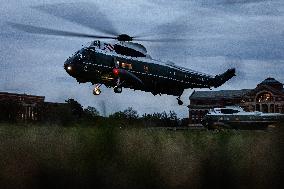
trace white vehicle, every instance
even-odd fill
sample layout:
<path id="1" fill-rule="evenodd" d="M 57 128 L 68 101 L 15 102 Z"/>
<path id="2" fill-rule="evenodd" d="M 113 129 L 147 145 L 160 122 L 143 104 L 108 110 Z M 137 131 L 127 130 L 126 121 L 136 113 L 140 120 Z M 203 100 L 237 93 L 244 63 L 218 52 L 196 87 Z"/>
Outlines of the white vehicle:
<path id="1" fill-rule="evenodd" d="M 271 125 L 279 122 L 284 120 L 284 114 L 276 113 L 264 113 L 257 111 L 252 112 L 248 112 L 244 111 L 241 107 L 237 106 L 226 106 L 228 107 L 220 108 L 215 108 L 210 110 L 202 120 L 202 124 L 206 127 L 210 129 L 219 128 L 245 129 L 264 129 L 268 127 L 268 125 Z"/>

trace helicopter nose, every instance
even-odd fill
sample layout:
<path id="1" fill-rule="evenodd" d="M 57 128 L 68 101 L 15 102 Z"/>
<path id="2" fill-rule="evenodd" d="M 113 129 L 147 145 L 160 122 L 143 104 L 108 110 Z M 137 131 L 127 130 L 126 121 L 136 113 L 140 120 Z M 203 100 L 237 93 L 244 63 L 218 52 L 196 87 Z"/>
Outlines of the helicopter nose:
<path id="1" fill-rule="evenodd" d="M 67 59 L 64 64 L 64 69 L 65 69 L 67 73 L 71 74 L 74 73 L 75 69 L 73 68 L 75 67 L 71 60 L 69 59 Z"/>
<path id="2" fill-rule="evenodd" d="M 64 67 L 67 72 L 71 72 L 73 70 L 73 66 L 70 64 L 64 64 Z"/>

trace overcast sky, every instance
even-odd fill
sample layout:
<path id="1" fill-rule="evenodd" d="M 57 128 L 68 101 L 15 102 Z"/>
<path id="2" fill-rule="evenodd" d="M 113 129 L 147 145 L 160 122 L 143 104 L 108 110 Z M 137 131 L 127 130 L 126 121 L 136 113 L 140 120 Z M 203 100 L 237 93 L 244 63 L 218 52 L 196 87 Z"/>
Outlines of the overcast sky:
<path id="1" fill-rule="evenodd" d="M 102 87 L 102 92 L 100 96 L 93 96 L 91 83 L 79 84 L 63 70 L 63 61 L 92 39 L 48 36 L 29 34 L 10 27 L 6 22 L 11 22 L 91 34 L 102 34 L 99 32 L 55 16 L 62 11 L 77 18 L 85 18 L 84 23 L 103 28 L 105 22 L 111 22 L 119 32 L 132 35 L 147 34 L 153 37 L 184 38 L 185 42 L 169 43 L 152 43 L 148 42 L 142 43 L 153 58 L 172 61 L 179 65 L 214 75 L 219 74 L 232 67 L 237 68 L 237 76 L 216 90 L 231 89 L 253 88 L 267 77 L 272 77 L 284 83 L 284 0 L 195 0 L 191 1 L 183 0 L 170 1 L 162 0 L 145 0 L 103 1 L 97 0 L 80 2 L 75 0 L 71 6 L 70 1 L 34 0 L 0 0 L 0 91 L 23 93 L 46 96 L 46 101 L 61 102 L 69 98 L 73 98 L 79 101 L 83 106 L 95 106 L 102 114 L 106 114 L 125 109 L 130 106 L 134 107 L 140 114 L 175 110 L 180 117 L 188 117 L 187 105 L 189 104 L 188 98 L 193 90 L 186 90 L 183 95 L 184 106 L 178 106 L 175 97 L 166 95 L 154 96 L 150 93 L 141 92 L 128 89 L 124 89 L 121 94 L 115 94 L 112 89 Z M 74 8 L 62 9 L 69 6 Z"/>

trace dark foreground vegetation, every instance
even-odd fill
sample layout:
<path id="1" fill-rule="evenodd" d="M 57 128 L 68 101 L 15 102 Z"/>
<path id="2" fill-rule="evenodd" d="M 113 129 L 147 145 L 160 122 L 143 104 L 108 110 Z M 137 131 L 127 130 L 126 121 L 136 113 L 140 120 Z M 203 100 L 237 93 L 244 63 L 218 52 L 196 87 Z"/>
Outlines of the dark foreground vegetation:
<path id="1" fill-rule="evenodd" d="M 128 188 L 264 188 L 281 188 L 281 173 L 283 173 L 283 129 L 277 128 L 267 131 L 236 131 L 230 130 L 221 132 L 211 131 L 172 131 L 153 128 L 145 128 L 115 127 L 110 123 L 105 123 L 94 127 L 77 123 L 61 127 L 41 124 L 37 125 L 17 124 L 0 124 L 0 188 Z"/>
<path id="2" fill-rule="evenodd" d="M 15 100 L 10 100 L 0 101 L 0 122 L 15 123 L 29 123 L 51 125 L 65 126 L 76 125 L 81 126 L 83 125 L 92 127 L 111 123 L 112 126 L 125 127 L 131 126 L 140 127 L 168 127 L 187 126 L 187 119 L 179 119 L 174 111 L 170 111 L 169 113 L 164 112 L 160 113 L 159 112 L 151 114 L 144 114 L 140 116 L 137 111 L 130 107 L 122 111 L 115 112 L 107 117 L 100 116 L 100 112 L 94 107 L 89 107 L 83 108 L 80 103 L 73 99 L 69 99 L 62 103 L 45 103 L 37 105 L 34 112 L 32 117 L 27 111 L 25 107 L 19 102 Z M 26 119 L 28 113 L 29 119 Z"/>
<path id="3" fill-rule="evenodd" d="M 78 102 L 69 98 L 66 103 L 56 104 L 46 104 L 38 107 L 37 119 L 29 121 L 21 119 L 21 106 L 14 102 L 2 102 L 0 110 L 0 189 L 11 188 L 113 188 L 118 189 L 147 188 L 281 188 L 283 168 L 283 125 L 266 131 L 237 131 L 233 130 L 219 131 L 195 130 L 167 130 L 163 128 L 187 126 L 187 120 L 178 118 L 174 111 L 140 115 L 132 108 L 113 113 L 108 117 L 102 117 L 95 107 L 83 108 Z"/>

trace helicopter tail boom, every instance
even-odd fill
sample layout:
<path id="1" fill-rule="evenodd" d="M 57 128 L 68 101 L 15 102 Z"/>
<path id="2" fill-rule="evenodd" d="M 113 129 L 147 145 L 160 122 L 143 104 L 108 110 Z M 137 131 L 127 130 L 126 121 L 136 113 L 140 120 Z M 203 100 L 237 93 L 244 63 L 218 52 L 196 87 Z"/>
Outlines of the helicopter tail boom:
<path id="1" fill-rule="evenodd" d="M 231 68 L 233 69 L 228 69 L 227 71 L 222 74 L 218 75 L 215 76 L 213 80 L 213 86 L 216 88 L 220 86 L 233 77 L 236 76 L 235 73 L 235 68 Z"/>

